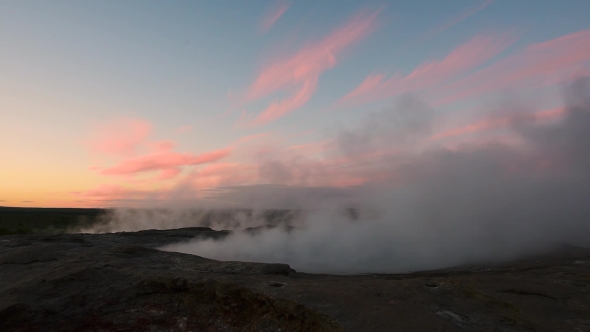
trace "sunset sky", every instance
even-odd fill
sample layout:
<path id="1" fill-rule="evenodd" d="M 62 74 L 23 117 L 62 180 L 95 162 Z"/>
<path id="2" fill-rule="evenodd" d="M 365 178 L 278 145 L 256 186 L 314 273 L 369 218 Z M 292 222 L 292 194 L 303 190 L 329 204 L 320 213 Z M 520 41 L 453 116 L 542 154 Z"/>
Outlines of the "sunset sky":
<path id="1" fill-rule="evenodd" d="M 374 164 L 384 162 L 383 156 L 406 150 L 443 146 L 450 149 L 497 140 L 514 143 L 504 130 L 523 112 L 540 122 L 557 121 L 563 114 L 563 85 L 579 76 L 590 74 L 590 2 L 586 0 L 494 0 L 348 1 L 168 1 L 8 0 L 0 2 L 0 206 L 81 207 L 105 207 L 131 204 L 139 200 L 207 199 L 228 188 L 267 185 L 302 187 L 344 188 L 374 181 L 400 181 L 394 175 L 382 172 Z M 396 127 L 386 127 L 392 135 L 369 150 L 348 145 L 342 154 L 343 130 L 369 123 L 373 113 L 403 104 L 408 95 L 433 109 L 434 120 L 427 138 L 414 143 L 395 137 Z"/>

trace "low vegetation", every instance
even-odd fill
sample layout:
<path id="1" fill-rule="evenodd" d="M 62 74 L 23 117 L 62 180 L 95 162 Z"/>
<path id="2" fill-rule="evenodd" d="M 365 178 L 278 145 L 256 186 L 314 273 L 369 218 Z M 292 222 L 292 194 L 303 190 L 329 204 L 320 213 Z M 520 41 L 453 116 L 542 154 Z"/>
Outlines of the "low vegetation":
<path id="1" fill-rule="evenodd" d="M 39 233 L 54 234 L 65 233 L 70 230 L 90 226 L 100 220 L 100 216 L 104 214 L 108 210 L 100 209 L 58 208 L 28 208 L 6 207 L 0 207 L 0 235 L 18 234 Z"/>

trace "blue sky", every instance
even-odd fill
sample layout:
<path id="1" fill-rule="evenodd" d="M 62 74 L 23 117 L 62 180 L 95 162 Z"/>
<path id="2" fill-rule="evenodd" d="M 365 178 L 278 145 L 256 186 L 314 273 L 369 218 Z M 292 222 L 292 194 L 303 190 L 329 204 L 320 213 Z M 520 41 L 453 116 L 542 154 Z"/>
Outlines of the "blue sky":
<path id="1" fill-rule="evenodd" d="M 101 135 L 99 127 L 118 123 L 124 118 L 150 122 L 150 141 L 173 140 L 177 151 L 198 155 L 235 145 L 236 140 L 251 135 L 272 133 L 248 149 L 236 147 L 226 159 L 235 164 L 246 162 L 267 144 L 276 149 L 286 149 L 291 145 L 324 141 L 330 128 L 357 123 L 368 113 L 394 105 L 399 94 L 382 91 L 379 96 L 348 104 L 337 103 L 371 75 L 383 75 L 384 80 L 395 74 L 408 75 L 426 61 L 440 61 L 459 46 L 478 36 L 492 36 L 505 39 L 507 45 L 485 61 L 445 76 L 439 86 L 459 80 L 536 44 L 585 31 L 590 28 L 586 13 L 590 11 L 590 3 L 586 1 L 465 1 L 383 1 L 361 4 L 357 1 L 138 1 L 37 1 L 21 0 L 0 3 L 0 92 L 2 119 L 0 126 L 0 154 L 9 157 L 0 162 L 0 199 L 15 204 L 27 197 L 40 204 L 49 204 L 46 196 L 54 189 L 67 204 L 72 191 L 80 192 L 104 185 L 134 187 L 128 178 L 104 176 L 92 168 L 113 166 L 149 153 L 147 146 L 123 158 L 99 154 L 85 143 Z M 256 98 L 241 98 L 271 65 L 290 58 L 308 48 L 320 45 L 332 34 L 347 26 L 358 13 L 374 14 L 362 36 L 353 39 L 335 53 L 335 64 L 318 69 L 317 84 L 306 101 L 275 119 L 255 125 L 239 122 L 242 112 L 253 118 L 259 115 L 273 102 L 287 99 L 296 92 L 301 82 L 286 83 L 275 91 Z M 539 101 L 557 108 L 561 78 L 554 83 L 529 90 L 517 84 L 489 91 L 476 97 L 435 106 L 435 113 L 449 117 L 448 123 L 462 124 L 490 114 L 490 99 L 497 105 L 506 95 L 538 105 Z M 590 56 L 582 35 L 579 42 L 564 45 L 585 53 L 587 57 L 557 68 L 549 66 L 546 74 L 560 73 L 567 77 L 571 70 L 586 70 Z M 411 92 L 433 105 L 442 92 L 430 87 Z M 192 168 L 204 167 L 181 163 L 182 173 L 162 185 L 172 187 Z M 282 7 L 284 11 L 268 29 L 261 28 L 261 22 Z M 534 80 L 549 80 L 544 73 L 535 72 Z M 137 171 L 143 176 L 161 169 Z M 159 188 L 157 183 L 150 183 L 149 188 Z M 470 110 L 485 107 L 481 113 Z M 553 58 L 544 61 L 551 65 Z"/>

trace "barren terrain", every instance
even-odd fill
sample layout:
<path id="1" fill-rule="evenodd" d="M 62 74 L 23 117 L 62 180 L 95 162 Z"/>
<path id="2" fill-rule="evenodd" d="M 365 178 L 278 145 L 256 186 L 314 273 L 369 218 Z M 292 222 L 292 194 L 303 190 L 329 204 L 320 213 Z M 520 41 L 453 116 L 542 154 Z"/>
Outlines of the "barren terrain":
<path id="1" fill-rule="evenodd" d="M 239 262 L 220 262 L 191 255 L 155 250 L 160 246 L 199 237 L 221 238 L 228 233 L 203 227 L 105 234 L 45 234 L 5 235 L 0 237 L 0 331 L 343 331 L 590 331 L 590 250 L 565 245 L 547 254 L 499 265 L 466 266 L 437 271 L 390 275 L 314 275 L 294 271 L 288 265 Z"/>

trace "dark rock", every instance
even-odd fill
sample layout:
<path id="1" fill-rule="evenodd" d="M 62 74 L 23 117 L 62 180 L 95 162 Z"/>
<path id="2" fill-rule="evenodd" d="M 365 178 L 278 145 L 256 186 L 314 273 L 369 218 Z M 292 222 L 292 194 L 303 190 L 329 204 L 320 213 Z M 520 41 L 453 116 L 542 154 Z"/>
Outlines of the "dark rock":
<path id="1" fill-rule="evenodd" d="M 268 264 L 248 262 L 223 262 L 192 255 L 156 250 L 158 246 L 196 238 L 222 239 L 229 232 L 217 232 L 207 228 L 189 228 L 174 230 L 151 230 L 134 233 L 38 235 L 9 235 L 0 237 L 0 331 L 280 331 L 409 331 L 588 331 L 590 312 L 590 263 L 590 252 L 584 248 L 561 247 L 556 251 L 504 264 L 456 267 L 443 270 L 393 275 L 369 275 L 337 276 L 297 273 L 286 264 Z"/>
<path id="2" fill-rule="evenodd" d="M 437 282 L 431 281 L 427 281 L 424 283 L 426 287 L 429 287 L 434 288 L 439 287 L 439 284 Z"/>
<path id="3" fill-rule="evenodd" d="M 286 286 L 288 284 L 272 281 L 270 282 L 268 282 L 267 285 L 271 287 L 281 288 Z"/>

